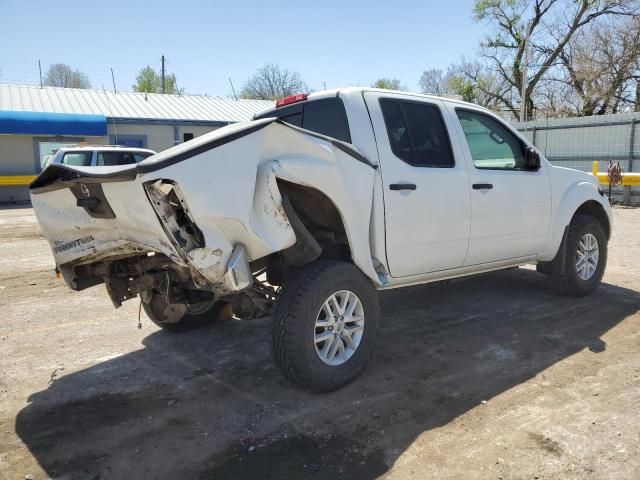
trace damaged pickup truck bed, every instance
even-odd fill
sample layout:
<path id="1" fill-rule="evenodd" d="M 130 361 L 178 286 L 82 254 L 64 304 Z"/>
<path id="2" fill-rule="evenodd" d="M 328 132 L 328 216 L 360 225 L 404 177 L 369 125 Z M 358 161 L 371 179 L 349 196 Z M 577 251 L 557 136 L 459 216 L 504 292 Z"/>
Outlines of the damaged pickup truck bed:
<path id="1" fill-rule="evenodd" d="M 356 377 L 372 353 L 380 314 L 376 290 L 429 282 L 532 263 L 549 276 L 554 287 L 562 293 L 585 295 L 597 287 L 604 271 L 611 224 L 610 208 L 593 178 L 580 172 L 551 166 L 524 138 L 488 111 L 466 103 L 434 97 L 371 89 L 350 88 L 290 97 L 252 121 L 224 127 L 146 159 L 135 165 L 95 168 L 50 165 L 31 183 L 31 198 L 39 224 L 52 249 L 56 265 L 70 289 L 79 290 L 104 283 L 115 306 L 139 295 L 148 318 L 167 330 L 178 331 L 198 326 L 232 313 L 241 319 L 273 314 L 273 348 L 277 362 L 288 379 L 318 392 L 336 389 Z"/>

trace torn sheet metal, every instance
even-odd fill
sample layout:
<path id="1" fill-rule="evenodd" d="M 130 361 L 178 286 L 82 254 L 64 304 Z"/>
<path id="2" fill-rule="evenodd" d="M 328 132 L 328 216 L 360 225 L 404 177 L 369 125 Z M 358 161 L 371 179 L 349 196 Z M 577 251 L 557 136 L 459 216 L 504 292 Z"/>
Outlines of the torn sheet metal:
<path id="1" fill-rule="evenodd" d="M 31 192 L 37 217 L 59 266 L 90 262 L 118 253 L 149 251 L 165 254 L 178 263 L 198 272 L 199 281 L 211 283 L 216 289 L 241 288 L 246 284 L 246 270 L 240 266 L 292 246 L 297 239 L 282 206 L 282 198 L 276 182 L 280 179 L 318 189 L 332 200 L 342 216 L 355 264 L 375 282 L 380 283 L 371 259 L 369 235 L 375 166 L 367 164 L 351 145 L 336 146 L 336 141 L 270 119 L 228 126 L 148 158 L 136 166 L 137 176 L 133 179 L 114 179 L 102 184 L 104 196 L 115 216 L 111 219 L 95 218 L 76 204 L 76 198 L 67 187 L 57 188 L 55 176 L 49 175 L 45 191 Z M 169 181 L 180 193 L 177 202 L 183 201 L 188 207 L 175 216 L 144 190 L 159 181 Z M 190 237 L 180 224 L 185 214 L 197 228 L 201 240 Z M 72 182 L 97 181 L 86 168 Z M 238 244 L 242 246 L 241 263 L 237 263 Z M 65 169 L 65 183 L 70 178 Z M 63 250 L 59 245 L 71 245 Z"/>

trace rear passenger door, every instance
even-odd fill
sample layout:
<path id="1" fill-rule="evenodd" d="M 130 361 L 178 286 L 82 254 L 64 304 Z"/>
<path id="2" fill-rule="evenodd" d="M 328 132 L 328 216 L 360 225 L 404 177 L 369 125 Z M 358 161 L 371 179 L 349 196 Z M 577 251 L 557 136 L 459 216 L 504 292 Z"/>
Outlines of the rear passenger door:
<path id="1" fill-rule="evenodd" d="M 462 267 L 467 252 L 470 229 L 470 196 L 466 165 L 459 143 L 449 141 L 450 120 L 441 101 L 408 95 L 377 92 L 366 92 L 365 97 L 374 130 L 379 153 L 384 196 L 387 261 L 392 277 L 402 277 Z"/>

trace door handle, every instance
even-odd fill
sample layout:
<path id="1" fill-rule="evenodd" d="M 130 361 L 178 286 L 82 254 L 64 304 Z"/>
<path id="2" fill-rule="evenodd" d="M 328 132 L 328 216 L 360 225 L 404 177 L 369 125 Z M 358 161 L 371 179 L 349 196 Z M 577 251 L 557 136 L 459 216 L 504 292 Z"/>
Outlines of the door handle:
<path id="1" fill-rule="evenodd" d="M 489 183 L 475 183 L 477 184 L 473 184 L 472 187 L 475 190 L 493 189 L 493 185 Z"/>
<path id="2" fill-rule="evenodd" d="M 390 184 L 389 186 L 390 190 L 416 190 L 416 184 L 402 183 L 400 184 Z"/>

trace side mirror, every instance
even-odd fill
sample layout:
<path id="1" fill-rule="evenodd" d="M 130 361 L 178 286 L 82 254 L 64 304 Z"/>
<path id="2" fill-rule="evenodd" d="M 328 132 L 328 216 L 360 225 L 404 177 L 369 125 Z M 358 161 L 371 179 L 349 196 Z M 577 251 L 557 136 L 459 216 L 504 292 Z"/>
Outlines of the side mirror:
<path id="1" fill-rule="evenodd" d="M 525 166 L 527 170 L 536 171 L 540 169 L 541 165 L 541 161 L 540 156 L 536 149 L 532 147 L 527 147 L 524 152 L 525 162 Z"/>

